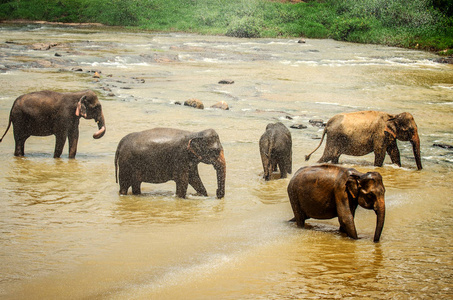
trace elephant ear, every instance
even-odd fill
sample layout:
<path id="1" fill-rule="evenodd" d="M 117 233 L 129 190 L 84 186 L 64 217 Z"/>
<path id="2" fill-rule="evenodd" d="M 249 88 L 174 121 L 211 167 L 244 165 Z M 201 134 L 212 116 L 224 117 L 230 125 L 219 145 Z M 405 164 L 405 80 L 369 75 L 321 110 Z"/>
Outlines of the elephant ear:
<path id="1" fill-rule="evenodd" d="M 354 199 L 357 198 L 360 187 L 359 180 L 361 173 L 360 173 L 354 169 L 350 169 L 349 171 L 348 169 L 348 179 L 346 183 L 346 189 L 347 191 Z"/>
<path id="2" fill-rule="evenodd" d="M 78 117 L 82 117 L 86 118 L 87 116 L 86 112 L 86 108 L 85 101 L 87 97 L 85 95 L 81 97 L 77 104 L 76 111 L 75 115 Z"/>
<path id="3" fill-rule="evenodd" d="M 396 126 L 397 119 L 395 116 L 391 116 L 386 122 L 384 131 L 388 134 L 394 138 L 396 138 L 397 132 L 397 124 Z"/>
<path id="4" fill-rule="evenodd" d="M 199 155 L 200 151 L 200 143 L 202 139 L 198 137 L 196 137 L 191 139 L 190 139 L 187 146 L 187 150 L 195 156 L 200 160 L 202 160 L 202 157 Z"/>

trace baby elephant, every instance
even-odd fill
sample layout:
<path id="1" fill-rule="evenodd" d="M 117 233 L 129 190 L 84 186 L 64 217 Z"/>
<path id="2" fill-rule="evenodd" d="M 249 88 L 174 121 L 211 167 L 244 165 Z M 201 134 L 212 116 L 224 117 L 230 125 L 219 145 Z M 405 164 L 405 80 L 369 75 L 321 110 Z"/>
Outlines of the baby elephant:
<path id="1" fill-rule="evenodd" d="M 358 238 L 354 222 L 355 211 L 358 205 L 368 209 L 373 209 L 377 216 L 376 228 L 374 238 L 374 242 L 378 242 L 383 228 L 385 216 L 385 202 L 384 198 L 385 190 L 381 175 L 376 172 L 361 173 L 354 169 L 349 169 L 333 165 L 320 165 L 314 166 L 304 167 L 298 170 L 293 177 L 290 182 L 287 189 L 290 201 L 295 217 L 295 221 L 299 227 L 304 227 L 305 220 L 310 218 L 321 219 L 331 219 L 338 216 L 340 227 L 340 231 L 346 232 L 348 236 L 354 239 Z"/>
<path id="2" fill-rule="evenodd" d="M 260 139 L 259 144 L 260 151 L 264 172 L 264 180 L 270 180 L 271 173 L 277 170 L 277 165 L 280 171 L 281 178 L 286 178 L 288 174 L 292 174 L 292 140 L 290 132 L 285 125 L 279 122 L 273 124 L 271 123 L 266 126 L 266 130 Z"/>
<path id="3" fill-rule="evenodd" d="M 132 185 L 132 194 L 141 194 L 141 182 L 156 183 L 162 183 L 172 180 L 176 182 L 176 195 L 181 198 L 185 198 L 189 183 L 200 195 L 207 196 L 207 192 L 200 178 L 197 165 L 201 162 L 213 165 L 216 171 L 218 187 L 217 192 L 217 198 L 223 198 L 225 193 L 225 184 L 226 166 L 223 148 L 216 132 L 212 129 L 205 130 L 200 132 L 192 132 L 168 128 L 156 128 L 149 130 L 128 134 L 119 142 L 115 157 L 115 174 L 120 185 L 120 194 L 126 195 Z"/>

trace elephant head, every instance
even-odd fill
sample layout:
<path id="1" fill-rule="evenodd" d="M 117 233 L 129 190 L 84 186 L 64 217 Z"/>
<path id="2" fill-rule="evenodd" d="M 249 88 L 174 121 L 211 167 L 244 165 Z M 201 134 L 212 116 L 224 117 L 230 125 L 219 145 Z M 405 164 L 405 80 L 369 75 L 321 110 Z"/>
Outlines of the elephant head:
<path id="1" fill-rule="evenodd" d="M 85 118 L 86 119 L 94 119 L 98 126 L 98 131 L 93 134 L 93 138 L 98 139 L 104 135 L 106 130 L 105 125 L 105 121 L 101 105 L 95 93 L 91 91 L 87 91 L 80 99 L 77 104 L 76 112 L 76 116 Z"/>
<path id="2" fill-rule="evenodd" d="M 217 174 L 217 182 L 218 186 L 217 191 L 217 198 L 223 198 L 225 194 L 226 165 L 223 148 L 220 142 L 218 134 L 213 129 L 209 129 L 200 132 L 196 134 L 196 136 L 191 139 L 188 144 L 188 149 L 197 159 L 197 160 L 206 164 L 212 164 Z"/>
<path id="3" fill-rule="evenodd" d="M 366 209 L 372 209 L 375 211 L 377 218 L 374 238 L 374 242 L 378 242 L 380 238 L 384 224 L 385 216 L 385 201 L 384 196 L 385 192 L 385 188 L 383 184 L 382 177 L 378 172 L 370 172 L 363 174 L 353 169 L 349 169 L 349 178 L 346 185 L 349 196 L 356 200 L 360 206 Z"/>
<path id="4" fill-rule="evenodd" d="M 412 145 L 414 155 L 418 170 L 422 169 L 421 159 L 420 152 L 420 141 L 417 126 L 413 117 L 410 113 L 403 112 L 403 113 L 391 117 L 387 120 L 386 127 L 386 132 L 390 134 L 392 137 L 402 141 L 410 141 Z"/>

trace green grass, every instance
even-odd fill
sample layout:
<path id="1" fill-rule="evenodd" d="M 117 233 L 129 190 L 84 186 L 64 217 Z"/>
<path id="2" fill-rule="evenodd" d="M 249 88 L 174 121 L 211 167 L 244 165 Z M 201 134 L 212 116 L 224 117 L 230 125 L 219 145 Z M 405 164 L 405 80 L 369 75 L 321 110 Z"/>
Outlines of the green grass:
<path id="1" fill-rule="evenodd" d="M 91 0 L 0 0 L 0 19 L 5 20 L 21 19 L 66 22 L 96 22 L 110 25 L 134 27 L 145 30 L 195 32 L 203 34 L 216 34 L 247 38 L 260 37 L 288 37 L 331 38 L 343 41 L 380 44 L 437 51 L 453 48 L 453 6 L 450 0 L 341 0 L 308 1 L 295 4 L 264 0 Z"/>

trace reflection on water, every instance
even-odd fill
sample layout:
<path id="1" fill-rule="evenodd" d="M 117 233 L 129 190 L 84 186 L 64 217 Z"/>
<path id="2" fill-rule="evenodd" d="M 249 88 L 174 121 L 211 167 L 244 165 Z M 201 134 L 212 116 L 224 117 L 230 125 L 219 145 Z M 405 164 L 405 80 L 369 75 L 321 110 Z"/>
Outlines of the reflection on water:
<path id="1" fill-rule="evenodd" d="M 224 200 L 216 200 L 213 196 L 209 199 L 195 196 L 188 196 L 187 199 L 181 199 L 175 198 L 174 192 L 154 192 L 135 196 L 129 195 L 119 197 L 115 213 L 115 217 L 121 221 L 121 224 L 132 225 L 137 225 L 149 223 L 166 224 L 173 224 L 189 222 L 195 222 L 201 220 L 207 220 L 211 218 L 215 218 L 217 214 L 222 212 L 224 207 Z"/>
<path id="2" fill-rule="evenodd" d="M 94 121 L 81 120 L 77 158 L 68 160 L 67 144 L 61 159 L 53 159 L 54 137 L 31 137 L 26 144 L 26 158 L 13 158 L 14 140 L 10 131 L 0 145 L 0 257 L 2 264 L 0 279 L 0 295 L 6 299 L 95 298 L 125 299 L 250 299 L 367 298 L 371 299 L 452 298 L 452 224 L 453 206 L 451 202 L 453 151 L 431 146 L 435 143 L 452 143 L 452 66 L 435 64 L 430 53 L 370 45 L 358 45 L 327 40 L 309 40 L 304 45 L 289 39 L 238 39 L 216 36 L 130 32 L 113 29 L 1 25 L 0 55 L 6 70 L 0 73 L 0 128 L 6 128 L 11 104 L 20 94 L 43 89 L 70 91 L 90 88 L 97 91 L 102 102 L 108 132 L 102 139 L 93 140 Z M 423 170 L 417 172 L 410 143 L 398 142 L 403 168 L 392 165 L 388 156 L 382 168 L 373 167 L 374 154 L 361 157 L 342 156 L 339 162 L 362 172 L 377 171 L 383 175 L 386 192 L 386 219 L 380 243 L 372 243 L 376 220 L 374 212 L 358 208 L 355 219 L 359 240 L 350 240 L 338 231 L 338 220 L 309 220 L 305 230 L 288 221 L 293 217 L 286 190 L 290 178 L 263 181 L 258 141 L 268 123 L 279 121 L 288 126 L 302 124 L 308 128 L 291 131 L 293 142 L 293 170 L 312 164 L 322 155 L 324 144 L 308 163 L 303 158 L 316 147 L 323 129 L 311 126 L 309 119 L 326 120 L 337 113 L 371 109 L 398 113 L 407 111 L 414 115 L 420 133 Z M 114 174 L 114 154 L 119 140 L 128 133 L 154 127 L 171 127 L 195 131 L 212 128 L 218 132 L 225 151 L 227 166 L 226 197 L 220 200 L 215 198 L 216 176 L 212 166 L 200 164 L 198 169 L 210 197 L 197 197 L 190 187 L 187 199 L 176 199 L 174 181 L 163 184 L 143 184 L 143 195 L 119 196 Z M 204 102 L 206 110 L 196 110 L 174 104 L 195 97 Z M 29 50 L 32 43 L 55 41 L 59 45 L 48 51 Z M 227 112 L 209 107 L 220 101 L 226 101 L 231 108 Z M 219 80 L 234 80 L 234 85 L 219 85 Z M 100 71 L 101 79 L 92 78 L 92 70 Z"/>

